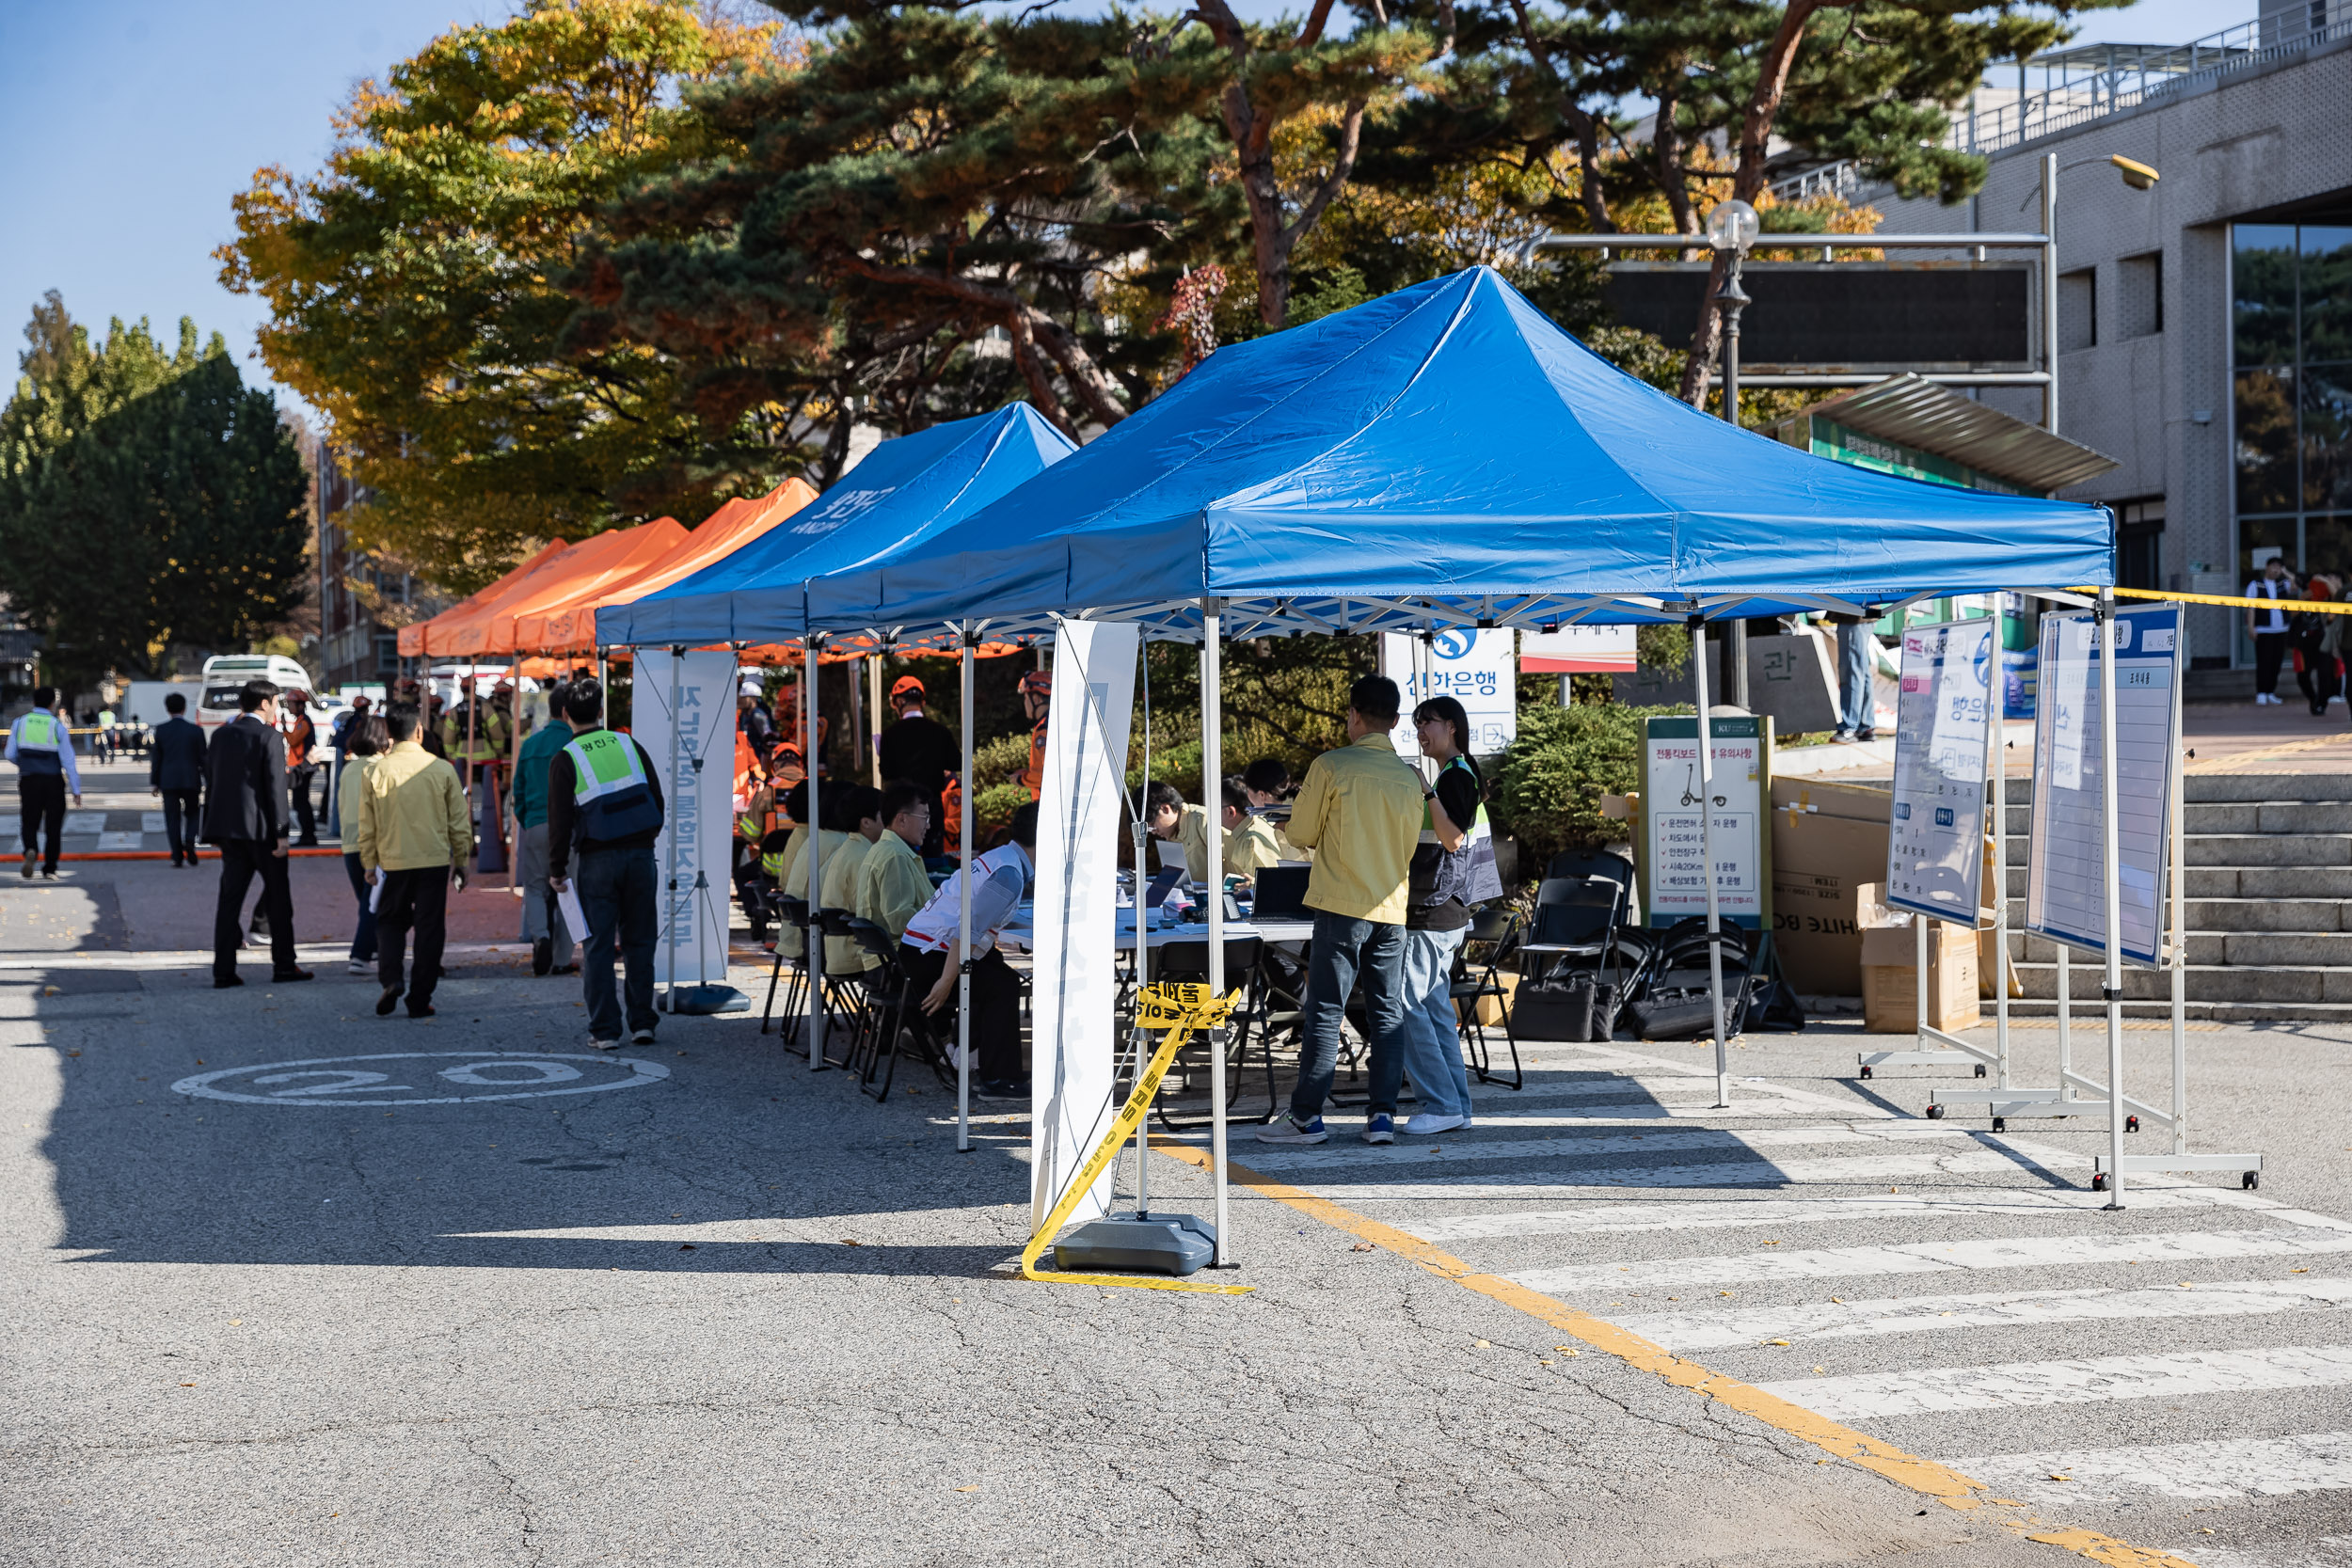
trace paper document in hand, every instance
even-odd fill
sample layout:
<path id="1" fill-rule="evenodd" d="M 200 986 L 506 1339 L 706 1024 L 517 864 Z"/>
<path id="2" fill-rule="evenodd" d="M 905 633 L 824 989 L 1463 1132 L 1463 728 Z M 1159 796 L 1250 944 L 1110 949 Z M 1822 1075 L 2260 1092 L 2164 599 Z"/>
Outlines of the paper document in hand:
<path id="1" fill-rule="evenodd" d="M 574 942 L 584 945 L 589 939 L 590 929 L 575 884 L 568 883 L 557 893 L 557 904 Z"/>
<path id="2" fill-rule="evenodd" d="M 386 880 L 385 873 L 379 870 L 370 894 L 368 907 L 372 913 L 380 912 L 380 907 Z"/>

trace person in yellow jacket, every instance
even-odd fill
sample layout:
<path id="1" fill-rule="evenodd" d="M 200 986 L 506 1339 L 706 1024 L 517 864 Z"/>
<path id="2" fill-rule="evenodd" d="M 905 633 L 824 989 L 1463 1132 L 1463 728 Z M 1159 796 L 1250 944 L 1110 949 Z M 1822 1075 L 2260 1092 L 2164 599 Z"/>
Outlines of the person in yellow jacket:
<path id="1" fill-rule="evenodd" d="M 781 887 L 784 896 L 808 901 L 812 911 L 822 907 L 822 879 L 829 873 L 833 861 L 844 851 L 847 840 L 858 835 L 841 827 L 837 802 L 848 798 L 847 788 L 834 792 L 819 791 L 818 818 L 814 846 L 822 863 L 816 896 L 810 890 L 811 838 L 805 832 L 795 832 L 799 847 L 787 854 L 786 876 Z M 805 951 L 798 930 L 780 932 L 779 950 L 796 958 Z"/>
<path id="2" fill-rule="evenodd" d="M 822 868 L 820 908 L 854 914 L 858 877 L 874 843 L 883 835 L 882 792 L 864 784 L 842 787 L 834 803 L 829 800 L 829 814 L 845 829 L 839 848 L 827 848 Z M 833 976 L 852 976 L 863 973 L 864 951 L 852 937 L 828 935 L 824 942 L 826 974 Z"/>
<path id="3" fill-rule="evenodd" d="M 1248 794 L 1239 781 L 1228 779 L 1221 787 L 1224 873 L 1250 883 L 1261 870 L 1278 863 L 1284 858 L 1275 828 L 1263 817 L 1251 814 Z"/>
<path id="4" fill-rule="evenodd" d="M 806 843 L 806 786 L 804 781 L 796 781 L 776 795 L 780 823 L 764 834 L 761 841 L 760 872 L 769 891 L 781 896 L 789 871 Z M 799 957 L 804 949 L 800 930 L 788 927 L 779 932 L 776 949 L 789 957 Z"/>
<path id="5" fill-rule="evenodd" d="M 440 974 L 446 932 L 446 902 L 451 874 L 472 847 L 472 823 L 454 769 L 417 742 L 421 717 L 414 708 L 399 706 L 386 715 L 391 748 L 369 768 L 359 786 L 357 848 L 367 879 L 381 889 L 377 901 L 376 944 L 381 992 L 375 1011 L 388 1016 L 405 994 L 409 1018 L 433 1017 L 432 998 Z M 412 926 L 417 938 L 414 970 L 403 974 L 406 940 Z"/>
<path id="6" fill-rule="evenodd" d="M 922 788 L 902 779 L 883 789 L 878 812 L 885 827 L 859 864 L 853 913 L 882 927 L 895 940 L 903 938 L 907 923 L 930 901 L 933 890 L 919 850 L 930 832 L 930 799 Z M 880 967 L 882 958 L 868 954 L 864 966 L 869 970 Z"/>

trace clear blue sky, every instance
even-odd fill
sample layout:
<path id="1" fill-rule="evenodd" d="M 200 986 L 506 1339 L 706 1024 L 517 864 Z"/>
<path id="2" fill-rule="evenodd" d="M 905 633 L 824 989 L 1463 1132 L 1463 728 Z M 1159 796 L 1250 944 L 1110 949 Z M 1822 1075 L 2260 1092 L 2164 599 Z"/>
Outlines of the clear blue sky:
<path id="1" fill-rule="evenodd" d="M 507 0 L 369 0 L 365 5 L 318 4 L 313 0 L 120 0 L 107 5 L 0 0 L 0 387 L 12 386 L 22 326 L 43 290 L 59 288 L 72 315 L 103 333 L 107 317 L 148 318 L 167 341 L 182 314 L 224 333 L 243 359 L 261 314 L 257 302 L 221 290 L 211 251 L 232 235 L 230 201 L 261 165 L 278 163 L 303 173 L 318 166 L 330 145 L 329 117 L 359 77 L 378 74 L 450 24 L 508 15 Z M 2252 17 L 2255 0 L 2143 0 L 2125 11 L 2094 13 L 2082 32 L 2087 40 L 2183 41 Z M 261 380 L 259 362 L 248 362 L 248 380 Z"/>

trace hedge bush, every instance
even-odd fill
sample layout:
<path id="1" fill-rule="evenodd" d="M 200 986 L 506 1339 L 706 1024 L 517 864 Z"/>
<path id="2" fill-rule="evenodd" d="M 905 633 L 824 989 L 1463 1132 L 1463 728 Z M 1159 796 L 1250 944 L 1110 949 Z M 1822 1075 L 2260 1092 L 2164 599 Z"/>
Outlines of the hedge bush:
<path id="1" fill-rule="evenodd" d="M 1571 706 L 1532 706 L 1519 709 L 1517 739 L 1501 760 L 1490 800 L 1490 815 L 1499 829 L 1510 832 L 1518 844 L 1522 879 L 1533 880 L 1552 856 L 1565 849 L 1593 847 L 1627 838 L 1627 824 L 1602 816 L 1598 804 L 1602 794 L 1626 794 L 1638 788 L 1643 721 L 1650 716 L 1688 713 L 1688 707 L 1581 705 Z"/>

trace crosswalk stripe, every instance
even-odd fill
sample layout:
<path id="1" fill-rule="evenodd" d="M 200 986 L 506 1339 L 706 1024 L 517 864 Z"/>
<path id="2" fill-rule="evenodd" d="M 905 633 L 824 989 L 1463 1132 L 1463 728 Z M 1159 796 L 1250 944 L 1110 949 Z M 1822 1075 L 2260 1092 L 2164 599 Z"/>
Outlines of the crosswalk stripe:
<path id="1" fill-rule="evenodd" d="M 1969 1196 L 1906 1196 L 1828 1195 L 1805 1198 L 1661 1199 L 1525 1212 L 1457 1214 L 1399 1226 L 1413 1235 L 1435 1243 L 1540 1236 L 1606 1235 L 1636 1232 L 1793 1225 L 1940 1214 L 1976 1216 L 2015 1213 L 2089 1212 L 2105 1207 L 2106 1194 L 2068 1190 L 1998 1189 Z M 2136 1185 L 2130 1198 L 2132 1209 L 2236 1207 L 2237 1190 L 2184 1185 L 2170 1190 Z M 2276 1217 L 2287 1218 L 2294 1211 L 2276 1211 Z"/>
<path id="2" fill-rule="evenodd" d="M 1249 1150 L 1252 1168 L 1299 1170 L 1409 1166 L 1527 1158 L 1561 1158 L 1692 1149 L 1752 1148 L 1969 1139 L 1976 1135 L 1972 1129 L 1941 1123 L 1906 1122 L 1888 1125 L 1851 1128 L 1827 1125 L 1748 1130 L 1710 1130 L 1615 1136 L 1575 1135 L 1526 1140 L 1481 1139 L 1474 1135 L 1445 1134 L 1438 1141 L 1375 1146 L 1348 1140 L 1336 1145 L 1283 1147 Z"/>
<path id="3" fill-rule="evenodd" d="M 1763 1390 L 1838 1421 L 1852 1421 L 1945 1412 L 2096 1402 L 2138 1398 L 2182 1398 L 2231 1392 L 2296 1390 L 2352 1385 L 2352 1345 L 2119 1356 L 1934 1369 L 1761 1384 Z"/>
<path id="4" fill-rule="evenodd" d="M 2276 1437 L 2216 1440 L 2087 1451 L 2056 1450 L 1983 1456 L 1955 1462 L 1955 1468 L 2005 1492 L 2021 1493 L 2036 1502 L 2137 1500 L 2153 1495 L 2185 1500 L 2237 1500 L 2312 1491 L 2352 1489 L 2352 1432 L 2337 1431 Z"/>
<path id="5" fill-rule="evenodd" d="M 1781 1159 L 1635 1167 L 1537 1170 L 1515 1173 L 1511 1180 L 1496 1180 L 1492 1175 L 1430 1176 L 1418 1182 L 1337 1180 L 1327 1175 L 1317 1180 L 1318 1189 L 1344 1195 L 1349 1201 L 1390 1199 L 1537 1199 L 1557 1196 L 1564 1188 L 1694 1188 L 1752 1185 L 1804 1186 L 1997 1173 L 2030 1174 L 2037 1168 L 2089 1168 L 2090 1157 L 2054 1154 L 2030 1159 L 1990 1148 L 1934 1154 L 1882 1154 L 1818 1159 Z"/>
<path id="6" fill-rule="evenodd" d="M 2089 1289 L 1922 1296 L 1706 1312 L 1634 1315 L 1616 1320 L 1630 1332 L 1679 1353 L 1751 1345 L 1776 1339 L 1801 1341 L 2071 1322 L 2227 1317 L 2352 1308 L 2352 1277 L 2328 1277 L 2199 1284 L 2190 1289 Z"/>
<path id="7" fill-rule="evenodd" d="M 1557 1294 L 1597 1290 L 1691 1284 L 1715 1285 L 1801 1278 L 1828 1278 L 2062 1265 L 2090 1266 L 2105 1263 L 2194 1262 L 2254 1257 L 2306 1256 L 2352 1252 L 2352 1234 L 2265 1229 L 2125 1235 L 2067 1235 L 1867 1245 L 1638 1260 L 1628 1264 L 1596 1263 L 1532 1270 L 1508 1275 L 1528 1288 Z"/>

